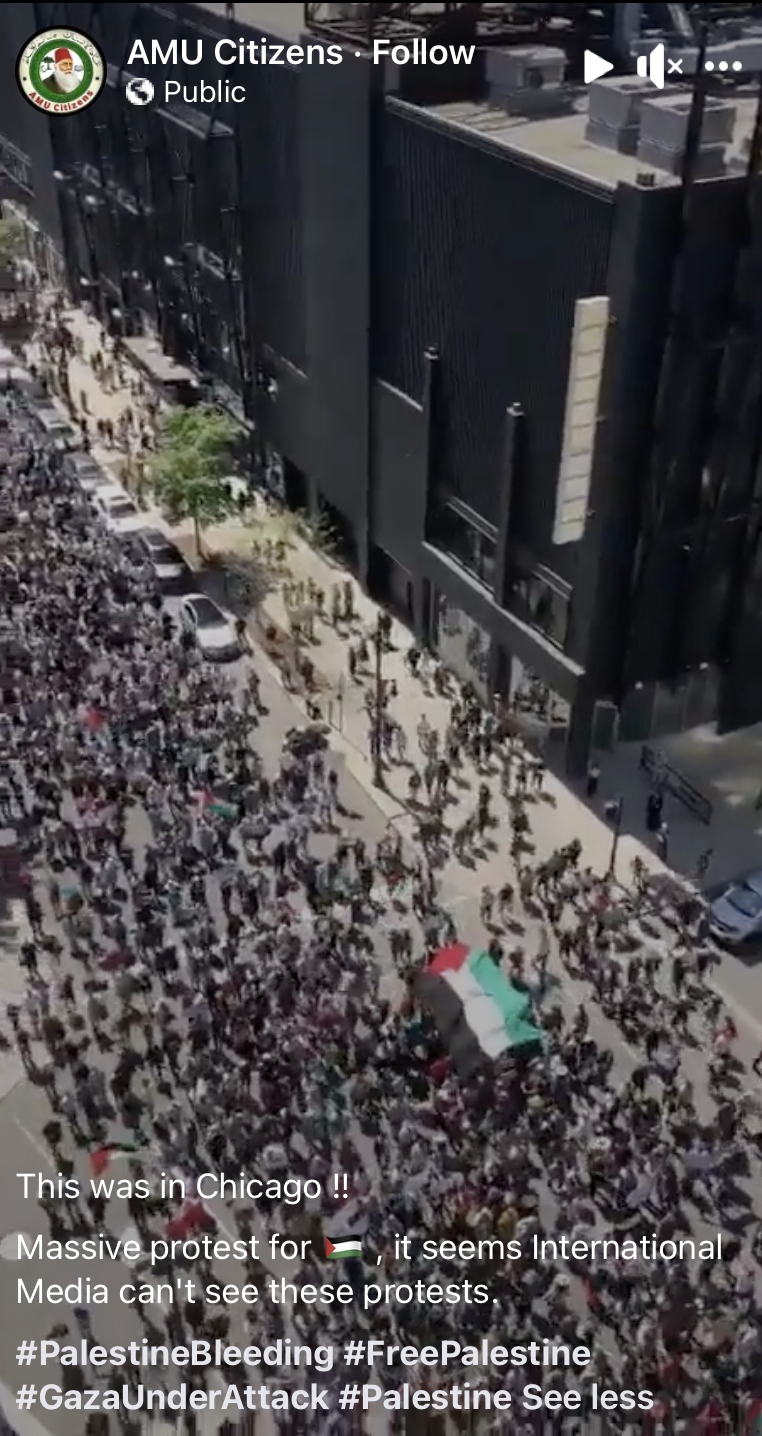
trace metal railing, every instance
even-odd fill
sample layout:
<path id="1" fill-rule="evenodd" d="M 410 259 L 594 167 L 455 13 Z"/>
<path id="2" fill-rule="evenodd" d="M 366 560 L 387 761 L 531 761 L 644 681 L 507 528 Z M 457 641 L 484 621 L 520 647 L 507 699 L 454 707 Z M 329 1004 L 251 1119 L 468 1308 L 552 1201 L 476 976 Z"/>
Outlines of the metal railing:
<path id="1" fill-rule="evenodd" d="M 711 824 L 713 816 L 713 803 L 682 774 L 668 762 L 663 751 L 644 743 L 641 749 L 639 768 L 648 775 L 654 786 L 672 795 L 688 810 L 707 826 Z"/>

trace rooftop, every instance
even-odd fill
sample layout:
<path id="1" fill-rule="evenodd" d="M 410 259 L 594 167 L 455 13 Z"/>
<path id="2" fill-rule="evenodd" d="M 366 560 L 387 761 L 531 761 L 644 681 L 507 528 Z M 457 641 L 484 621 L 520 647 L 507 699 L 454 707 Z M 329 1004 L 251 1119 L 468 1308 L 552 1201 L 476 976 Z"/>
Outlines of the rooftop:
<path id="1" fill-rule="evenodd" d="M 253 3 L 234 3 L 233 8 L 235 23 L 250 26 L 290 42 L 298 42 L 304 31 L 304 7 L 300 0 L 266 0 L 263 4 L 253 0 Z M 229 7 L 217 0 L 193 0 L 202 8 L 224 18 Z"/>
<path id="2" fill-rule="evenodd" d="M 621 184 L 635 185 L 644 174 L 652 175 L 654 187 L 670 187 L 680 184 L 677 177 L 638 158 L 606 148 L 585 138 L 588 115 L 587 96 L 583 90 L 575 98 L 573 113 L 538 116 L 511 115 L 493 103 L 464 101 L 427 106 L 427 112 L 456 130 L 480 135 L 494 144 L 543 167 L 563 171 L 570 177 L 599 189 L 614 190 Z M 743 166 L 747 144 L 753 129 L 757 100 L 752 94 L 734 91 L 727 98 L 737 109 L 734 136 L 727 152 L 730 173 L 740 173 Z M 675 99 L 676 85 L 664 98 L 666 103 Z M 660 97 L 649 88 L 647 99 L 652 101 Z M 688 97 L 688 86 L 679 88 Z"/>

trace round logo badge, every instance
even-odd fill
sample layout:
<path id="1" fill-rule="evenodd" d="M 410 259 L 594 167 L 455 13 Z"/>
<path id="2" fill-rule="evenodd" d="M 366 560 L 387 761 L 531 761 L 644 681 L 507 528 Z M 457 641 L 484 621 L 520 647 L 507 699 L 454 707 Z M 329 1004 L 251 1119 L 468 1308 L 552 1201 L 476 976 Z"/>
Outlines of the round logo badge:
<path id="1" fill-rule="evenodd" d="M 33 107 L 49 115 L 66 115 L 80 111 L 93 103 L 103 88 L 106 78 L 106 68 L 103 55 L 98 46 L 86 35 L 79 31 L 60 28 L 38 32 L 24 46 L 18 58 L 16 69 L 17 82 L 23 95 Z"/>

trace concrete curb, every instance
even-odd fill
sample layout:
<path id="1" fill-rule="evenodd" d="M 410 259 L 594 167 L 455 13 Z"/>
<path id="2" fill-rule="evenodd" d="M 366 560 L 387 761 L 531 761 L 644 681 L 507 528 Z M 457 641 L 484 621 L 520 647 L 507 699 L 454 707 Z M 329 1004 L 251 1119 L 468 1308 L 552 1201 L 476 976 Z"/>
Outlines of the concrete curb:
<path id="1" fill-rule="evenodd" d="M 345 768 L 373 800 L 376 805 L 388 820 L 392 821 L 408 815 L 407 809 L 395 798 L 375 786 L 370 779 L 368 762 L 356 745 L 330 724 L 331 748 L 343 757 Z M 265 651 L 259 641 L 259 625 L 250 618 L 247 622 L 247 631 L 258 662 L 265 668 L 271 678 L 290 698 L 304 718 L 309 721 L 306 701 L 300 693 L 292 691 L 285 683 L 279 666 Z M 185 553 L 186 560 L 194 572 L 203 576 L 204 571 L 203 564 L 198 562 L 198 555 Z M 223 552 L 207 537 L 205 541 L 206 552 Z M 268 615 L 263 604 L 260 615 L 262 620 L 275 623 Z M 316 672 L 322 673 L 316 663 Z"/>
<path id="2" fill-rule="evenodd" d="M 0 1382 L 0 1418 L 4 1418 L 11 1433 L 15 1436 L 51 1436 L 50 1432 L 28 1411 L 22 1411 L 17 1408 L 15 1392 Z M 3 1428 L 0 1426 L 0 1436 L 3 1436 Z"/>

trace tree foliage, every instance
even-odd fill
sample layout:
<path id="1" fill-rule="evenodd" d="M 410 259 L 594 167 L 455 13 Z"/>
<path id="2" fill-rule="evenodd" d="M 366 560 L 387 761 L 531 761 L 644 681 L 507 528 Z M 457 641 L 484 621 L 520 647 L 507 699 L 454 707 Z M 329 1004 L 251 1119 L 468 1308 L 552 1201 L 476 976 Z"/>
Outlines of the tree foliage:
<path id="1" fill-rule="evenodd" d="M 16 217 L 0 217 L 0 268 L 6 269 L 11 268 L 13 264 L 23 253 L 25 241 L 24 228 L 22 224 Z"/>
<path id="2" fill-rule="evenodd" d="M 237 510 L 237 502 L 226 481 L 231 469 L 231 452 L 238 433 L 236 424 L 228 415 L 205 404 L 192 408 L 173 407 L 160 420 L 156 449 L 151 461 L 151 483 L 156 499 L 170 510 L 175 520 L 193 519 L 197 540 L 203 526 L 221 522 Z"/>

